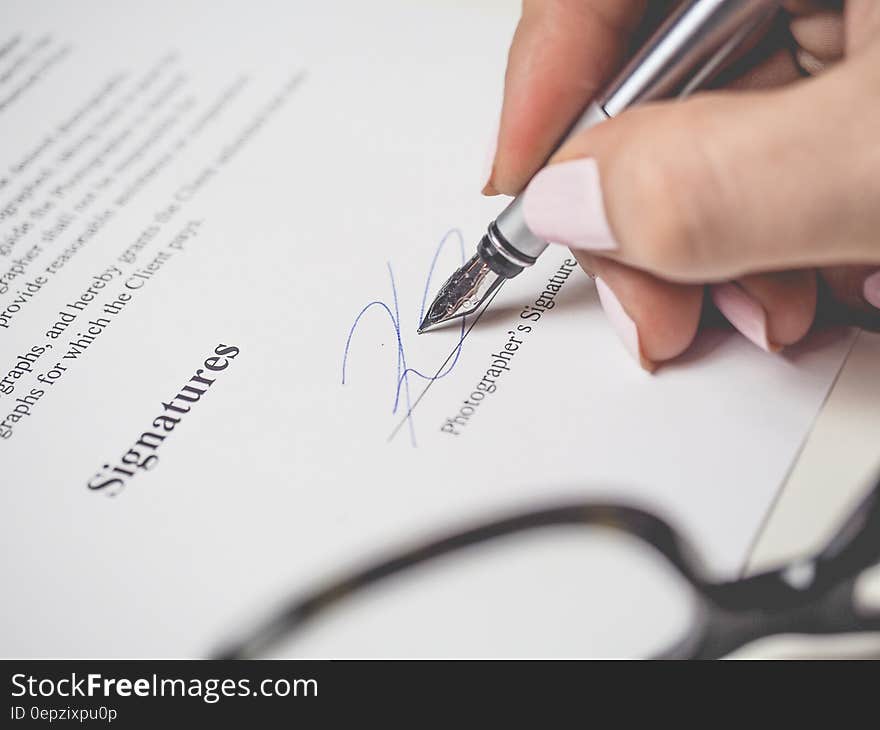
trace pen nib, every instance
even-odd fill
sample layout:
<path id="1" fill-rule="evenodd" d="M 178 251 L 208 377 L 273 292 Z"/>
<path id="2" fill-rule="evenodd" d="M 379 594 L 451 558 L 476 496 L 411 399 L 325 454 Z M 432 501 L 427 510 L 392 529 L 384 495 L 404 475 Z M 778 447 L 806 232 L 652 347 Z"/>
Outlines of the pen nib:
<path id="1" fill-rule="evenodd" d="M 477 311 L 480 307 L 503 282 L 504 278 L 493 271 L 479 254 L 475 254 L 471 259 L 460 268 L 447 280 L 432 303 L 418 329 L 419 334 L 451 320 L 460 318 Z"/>

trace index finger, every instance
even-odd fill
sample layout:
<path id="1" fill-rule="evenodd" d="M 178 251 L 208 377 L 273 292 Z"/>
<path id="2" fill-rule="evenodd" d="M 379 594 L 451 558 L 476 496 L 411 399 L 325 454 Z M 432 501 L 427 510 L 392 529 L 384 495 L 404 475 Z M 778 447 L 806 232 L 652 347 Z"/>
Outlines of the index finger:
<path id="1" fill-rule="evenodd" d="M 509 54 L 497 148 L 492 170 L 484 193 L 513 195 L 519 192 L 546 160 L 555 145 L 575 118 L 619 65 L 630 37 L 639 24 L 645 8 L 645 0 L 524 0 L 522 16 L 516 30 Z"/>

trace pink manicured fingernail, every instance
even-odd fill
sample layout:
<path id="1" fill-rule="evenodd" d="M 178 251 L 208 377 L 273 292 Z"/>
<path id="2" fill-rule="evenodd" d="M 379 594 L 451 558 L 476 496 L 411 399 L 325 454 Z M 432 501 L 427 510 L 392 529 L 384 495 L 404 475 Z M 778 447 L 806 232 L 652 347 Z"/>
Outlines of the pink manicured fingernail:
<path id="1" fill-rule="evenodd" d="M 767 316 L 763 306 L 744 289 L 735 283 L 726 283 L 711 287 L 711 292 L 713 303 L 729 322 L 741 333 L 756 345 L 769 352 L 779 352 L 782 348 L 778 345 L 770 342 L 768 337 Z"/>
<path id="2" fill-rule="evenodd" d="M 482 193 L 485 195 L 496 195 L 497 192 L 492 184 L 492 179 L 494 171 L 494 164 L 497 148 L 498 135 L 500 130 L 500 120 L 496 120 L 492 130 L 490 138 L 487 145 L 485 159 L 484 159 L 482 180 L 483 182 Z"/>
<path id="3" fill-rule="evenodd" d="M 642 368 L 652 373 L 656 368 L 656 364 L 644 357 L 641 348 L 638 330 L 633 320 L 627 314 L 617 297 L 602 279 L 597 277 L 595 282 L 601 305 L 608 318 L 625 347 Z"/>
<path id="4" fill-rule="evenodd" d="M 880 269 L 878 271 L 870 275 L 865 281 L 863 285 L 863 294 L 866 301 L 876 308 L 880 308 Z"/>
<path id="5" fill-rule="evenodd" d="M 611 231 L 606 217 L 597 162 L 592 159 L 580 159 L 551 165 L 540 171 L 529 184 L 524 195 L 524 220 L 535 235 L 545 240 L 591 250 L 612 250 L 619 247 Z"/>

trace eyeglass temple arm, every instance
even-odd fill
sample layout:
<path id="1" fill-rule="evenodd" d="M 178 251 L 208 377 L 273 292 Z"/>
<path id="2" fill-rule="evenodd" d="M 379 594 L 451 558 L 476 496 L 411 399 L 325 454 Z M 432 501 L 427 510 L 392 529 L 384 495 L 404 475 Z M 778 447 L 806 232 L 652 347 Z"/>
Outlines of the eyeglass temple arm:
<path id="1" fill-rule="evenodd" d="M 703 593 L 709 599 L 703 606 L 698 629 L 689 637 L 665 653 L 665 658 L 719 658 L 756 639 L 782 633 L 825 634 L 880 630 L 880 613 L 869 614 L 860 609 L 854 597 L 855 586 L 860 572 L 880 561 L 880 480 L 850 513 L 824 548 L 811 558 L 771 571 L 729 583 L 703 586 Z"/>
<path id="2" fill-rule="evenodd" d="M 447 537 L 416 546 L 330 582 L 308 594 L 291 599 L 274 614 L 245 633 L 239 640 L 224 647 L 213 658 L 238 659 L 257 656 L 297 631 L 316 616 L 366 588 L 409 569 L 463 549 L 499 538 L 543 527 L 570 525 L 604 527 L 617 530 L 640 538 L 660 552 L 692 583 L 701 585 L 691 548 L 667 522 L 649 512 L 623 505 L 588 503 L 578 503 L 522 513 L 467 529 Z"/>
<path id="3" fill-rule="evenodd" d="M 703 606 L 703 611 L 696 621 L 694 631 L 656 658 L 671 659 L 714 659 L 721 658 L 758 639 L 785 634 L 824 635 L 880 631 L 880 614 L 866 615 L 860 612 L 853 598 L 855 578 L 851 578 L 832 587 L 820 597 L 786 609 L 768 609 L 730 610 L 715 606 Z"/>
<path id="4" fill-rule="evenodd" d="M 880 480 L 874 488 L 864 497 L 842 522 L 835 534 L 822 549 L 810 556 L 762 573 L 727 583 L 704 585 L 703 590 L 714 604 L 725 610 L 740 611 L 755 609 L 780 610 L 794 607 L 825 594 L 831 588 L 880 561 Z"/>

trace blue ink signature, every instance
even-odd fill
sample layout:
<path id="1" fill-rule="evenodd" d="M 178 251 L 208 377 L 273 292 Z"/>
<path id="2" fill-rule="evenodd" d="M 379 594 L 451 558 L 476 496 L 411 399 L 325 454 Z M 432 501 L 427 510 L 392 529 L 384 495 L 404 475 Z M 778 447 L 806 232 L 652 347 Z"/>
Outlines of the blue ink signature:
<path id="1" fill-rule="evenodd" d="M 372 301 L 362 308 L 351 326 L 345 345 L 342 366 L 342 384 L 346 385 L 347 366 L 352 341 L 361 320 L 371 309 L 377 308 L 386 314 L 395 332 L 397 347 L 396 369 L 397 373 L 391 414 L 396 414 L 403 401 L 412 445 L 416 446 L 415 429 L 411 415 L 412 411 L 412 402 L 410 388 L 410 379 L 415 378 L 430 382 L 440 379 L 448 375 L 455 367 L 459 359 L 465 335 L 465 320 L 461 320 L 461 329 L 458 343 L 448 363 L 434 375 L 426 374 L 417 369 L 408 366 L 402 331 L 402 327 L 398 299 L 398 292 L 391 263 L 387 262 L 387 267 L 390 280 L 392 300 L 391 305 L 381 300 Z M 465 262 L 465 246 L 463 236 L 459 229 L 451 229 L 443 237 L 434 253 L 426 279 L 418 319 L 414 322 L 413 331 L 422 322 L 433 276 L 438 257 L 451 241 L 457 241 L 460 252 L 461 264 Z"/>

